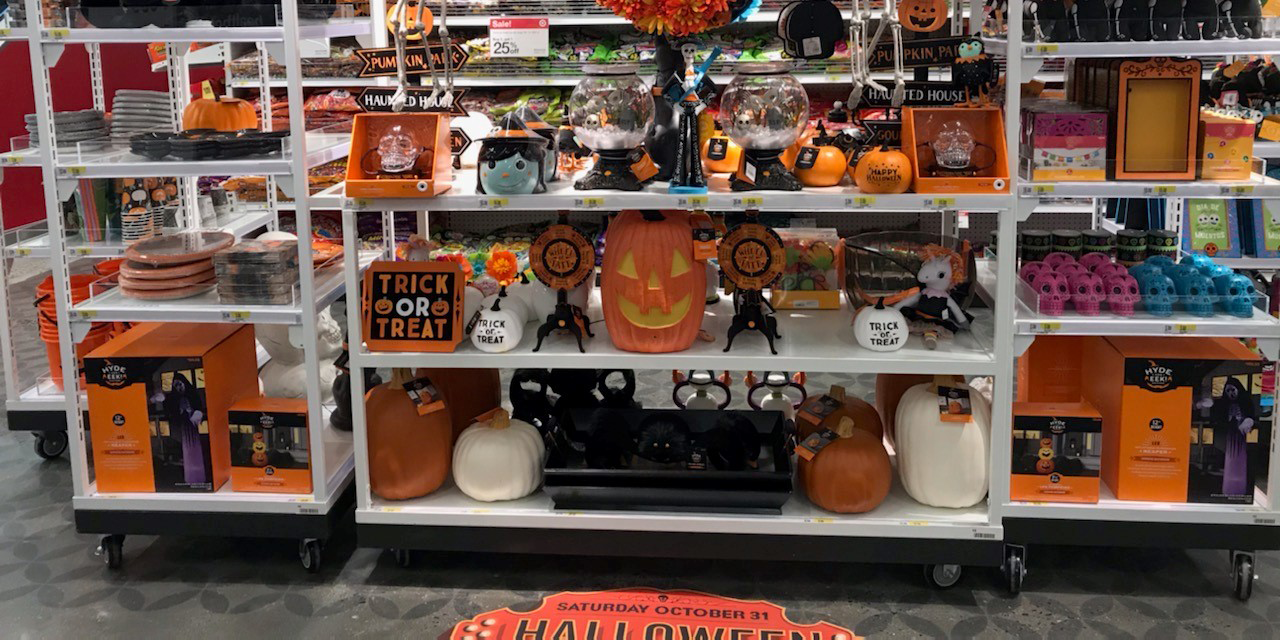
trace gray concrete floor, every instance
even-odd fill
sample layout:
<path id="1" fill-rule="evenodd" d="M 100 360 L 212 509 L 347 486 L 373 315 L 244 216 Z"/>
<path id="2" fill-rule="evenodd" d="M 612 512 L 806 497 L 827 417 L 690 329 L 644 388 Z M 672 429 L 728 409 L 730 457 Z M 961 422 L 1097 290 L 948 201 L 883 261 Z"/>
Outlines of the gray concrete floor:
<path id="1" fill-rule="evenodd" d="M 1032 548 L 1024 595 L 1007 597 L 995 569 L 969 568 L 959 586 L 945 592 L 927 589 L 918 565 L 803 565 L 777 562 L 659 561 L 620 558 L 610 559 L 489 554 L 422 554 L 414 569 L 401 569 L 381 550 L 358 549 L 349 527 L 328 546 L 322 572 L 307 575 L 298 564 L 295 540 L 129 537 L 125 543 L 125 567 L 113 573 L 94 554 L 97 537 L 74 532 L 69 465 L 65 460 L 42 461 L 34 455 L 30 434 L 0 432 L 0 634 L 4 638 L 175 637 L 264 638 L 433 637 L 457 621 L 500 606 L 530 607 L 548 592 L 642 586 L 695 589 L 727 596 L 768 599 L 787 607 L 796 622 L 827 619 L 872 637 L 1165 638 L 1263 638 L 1275 636 L 1280 620 L 1280 555 L 1268 553 L 1258 556 L 1258 581 L 1252 601 L 1243 604 L 1231 598 L 1226 552 L 1106 549 Z M 42 347 L 19 335 L 18 354 L 27 364 L 43 358 Z M 670 381 L 642 380 L 641 397 L 660 398 Z M 14 300 L 29 296 L 34 279 L 15 285 Z M 849 388 L 867 384 L 867 379 L 844 379 Z M 867 545 L 874 541 L 849 540 L 848 544 Z"/>

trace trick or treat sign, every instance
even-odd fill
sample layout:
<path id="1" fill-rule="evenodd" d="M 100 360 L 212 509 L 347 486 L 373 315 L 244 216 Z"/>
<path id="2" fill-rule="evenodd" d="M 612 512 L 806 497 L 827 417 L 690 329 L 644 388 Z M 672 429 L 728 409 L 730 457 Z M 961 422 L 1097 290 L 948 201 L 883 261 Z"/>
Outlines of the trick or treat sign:
<path id="1" fill-rule="evenodd" d="M 850 630 L 825 622 L 806 625 L 791 622 L 782 607 L 769 602 L 739 600 L 690 591 L 664 591 L 642 588 L 580 593 L 566 592 L 547 596 L 536 609 L 524 613 L 501 608 L 458 623 L 447 636 L 448 640 L 855 640 Z"/>
<path id="2" fill-rule="evenodd" d="M 366 270 L 362 295 L 363 339 L 369 349 L 429 352 L 452 352 L 463 337 L 462 299 L 465 280 L 458 264 L 450 262 L 428 261 L 376 261 Z"/>

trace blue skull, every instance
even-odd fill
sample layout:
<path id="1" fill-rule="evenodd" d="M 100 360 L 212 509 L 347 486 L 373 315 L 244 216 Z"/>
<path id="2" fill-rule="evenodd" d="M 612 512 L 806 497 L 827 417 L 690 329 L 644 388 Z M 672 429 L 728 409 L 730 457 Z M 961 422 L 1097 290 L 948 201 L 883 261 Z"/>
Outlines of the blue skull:
<path id="1" fill-rule="evenodd" d="M 1250 278 L 1241 274 L 1230 273 L 1214 280 L 1216 291 L 1219 297 L 1219 301 L 1225 311 L 1234 316 L 1244 318 L 1251 318 L 1254 311 L 1255 288 Z"/>
<path id="2" fill-rule="evenodd" d="M 1212 259 L 1207 256 L 1199 254 L 1188 254 L 1181 259 L 1180 264 L 1187 264 L 1194 267 L 1203 272 L 1205 272 L 1214 265 Z"/>
<path id="3" fill-rule="evenodd" d="M 1186 280 L 1202 276 L 1198 269 L 1190 265 L 1184 264 L 1175 264 L 1164 269 L 1163 274 L 1173 280 L 1175 287 L 1180 293 L 1184 289 L 1183 284 Z"/>
<path id="4" fill-rule="evenodd" d="M 1165 255 L 1154 255 L 1147 258 L 1144 263 L 1149 264 L 1164 269 L 1175 264 L 1174 260 L 1170 257 Z"/>
<path id="5" fill-rule="evenodd" d="M 1175 283 L 1178 293 L 1182 298 L 1182 302 L 1187 311 L 1193 315 L 1201 317 L 1209 317 L 1214 315 L 1214 303 L 1216 295 L 1214 284 L 1207 276 L 1201 275 L 1197 271 L 1196 275 L 1184 278 Z"/>
<path id="6" fill-rule="evenodd" d="M 1167 317 L 1173 315 L 1173 306 L 1175 298 L 1175 289 L 1173 281 L 1168 276 L 1153 274 L 1140 281 L 1144 309 L 1153 316 Z"/>
<path id="7" fill-rule="evenodd" d="M 1160 267 L 1156 265 L 1148 263 L 1142 263 L 1129 268 L 1129 274 L 1134 278 L 1140 282 L 1150 275 L 1162 275 L 1162 271 Z"/>
<path id="8" fill-rule="evenodd" d="M 1211 263 L 1208 269 L 1201 269 L 1202 272 L 1216 282 L 1216 279 L 1223 276 L 1233 275 L 1234 271 L 1228 267 L 1221 265 Z"/>

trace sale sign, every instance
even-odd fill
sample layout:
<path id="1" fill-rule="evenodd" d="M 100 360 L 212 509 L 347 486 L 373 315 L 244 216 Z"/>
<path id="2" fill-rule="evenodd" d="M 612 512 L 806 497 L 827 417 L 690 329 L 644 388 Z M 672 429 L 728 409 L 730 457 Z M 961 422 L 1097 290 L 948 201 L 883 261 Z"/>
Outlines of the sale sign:
<path id="1" fill-rule="evenodd" d="M 426 352 L 452 352 L 463 337 L 462 303 L 465 278 L 457 263 L 437 261 L 374 261 L 366 271 L 362 296 L 363 339 L 370 351 L 391 350 Z"/>
<path id="2" fill-rule="evenodd" d="M 549 53 L 549 17 L 490 17 L 489 22 L 490 57 L 496 58 L 509 57 L 547 57 Z"/>
<path id="3" fill-rule="evenodd" d="M 818 640 L 853 640 L 857 637 L 848 629 L 826 622 L 804 625 L 792 622 L 782 607 L 769 602 L 741 600 L 691 591 L 667 591 L 645 588 L 592 592 L 562 592 L 547 597 L 531 612 L 516 612 L 506 608 L 481 614 L 454 626 L 447 640 Z"/>

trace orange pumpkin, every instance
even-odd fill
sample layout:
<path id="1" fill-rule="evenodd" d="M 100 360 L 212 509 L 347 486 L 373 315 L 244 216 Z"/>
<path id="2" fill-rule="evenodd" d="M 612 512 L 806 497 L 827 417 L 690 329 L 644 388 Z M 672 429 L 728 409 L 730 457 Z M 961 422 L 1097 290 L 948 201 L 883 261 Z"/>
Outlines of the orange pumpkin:
<path id="1" fill-rule="evenodd" d="M 905 0 L 899 6 L 900 24 L 908 30 L 918 32 L 931 32 L 942 28 L 946 23 L 949 17 L 949 8 L 946 0 Z"/>
<path id="2" fill-rule="evenodd" d="M 706 170 L 715 173 L 732 173 L 736 172 L 741 162 L 742 148 L 731 140 L 721 131 L 717 129 L 716 134 L 704 141 L 701 147 L 702 162 Z M 710 156 L 711 145 L 716 145 L 716 155 L 719 159 Z"/>
<path id="3" fill-rule="evenodd" d="M 827 145 L 811 146 L 802 147 L 797 157 L 793 173 L 805 186 L 814 187 L 827 187 L 839 185 L 846 173 L 846 159 L 843 153 L 836 147 Z"/>
<path id="4" fill-rule="evenodd" d="M 434 27 L 434 16 L 429 8 L 423 8 L 422 32 L 408 33 L 406 39 L 410 41 L 420 40 L 424 34 L 430 34 Z M 404 27 L 408 30 L 412 30 L 416 25 L 416 17 L 421 1 L 414 0 L 406 3 L 406 10 Z M 386 28 L 389 33 L 394 34 L 396 29 L 393 23 L 396 12 L 395 3 L 390 3 L 386 16 Z"/>
<path id="5" fill-rule="evenodd" d="M 874 194 L 898 194 L 906 192 L 910 186 L 912 178 L 911 162 L 905 154 L 897 150 L 888 150 L 878 147 L 867 152 L 860 158 L 850 173 L 860 192 Z"/>
<path id="6" fill-rule="evenodd" d="M 829 391 L 822 396 L 811 397 L 802 404 L 796 417 L 796 427 L 800 438 L 825 429 L 834 429 L 842 420 L 849 419 L 853 421 L 854 426 L 880 439 L 884 434 L 884 427 L 879 413 L 875 407 L 862 399 L 847 396 L 845 389 L 838 385 L 832 385 Z"/>
<path id="7" fill-rule="evenodd" d="M 256 129 L 258 125 L 257 113 L 248 102 L 236 98 L 224 96 L 216 99 L 203 98 L 192 101 L 183 111 L 182 125 L 184 130 L 197 129 L 212 129 L 222 132 L 232 132 L 247 129 Z"/>
<path id="8" fill-rule="evenodd" d="M 365 395 L 370 488 L 379 497 L 390 500 L 402 500 L 424 496 L 440 488 L 448 477 L 452 458 L 453 433 L 451 412 L 448 407 L 421 416 L 402 385 L 413 378 L 409 369 L 394 369 L 390 382 L 374 387 Z"/>
<path id="9" fill-rule="evenodd" d="M 601 274 L 601 295 L 604 318 L 611 340 L 617 348 L 628 351 L 655 353 L 685 350 L 692 344 L 700 329 L 705 307 L 706 268 L 694 259 L 692 229 L 689 215 L 684 211 L 644 212 L 624 209 L 606 228 L 606 245 Z"/>
<path id="10" fill-rule="evenodd" d="M 870 434 L 854 426 L 852 419 L 846 417 L 841 419 L 834 430 L 840 437 L 823 448 L 809 460 L 799 459 L 800 480 L 810 501 L 821 508 L 838 513 L 863 513 L 874 509 L 888 496 L 892 480 L 892 469 L 889 457 L 881 441 Z"/>

